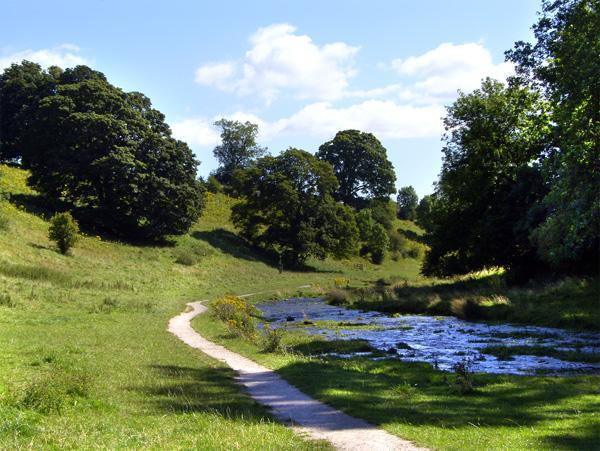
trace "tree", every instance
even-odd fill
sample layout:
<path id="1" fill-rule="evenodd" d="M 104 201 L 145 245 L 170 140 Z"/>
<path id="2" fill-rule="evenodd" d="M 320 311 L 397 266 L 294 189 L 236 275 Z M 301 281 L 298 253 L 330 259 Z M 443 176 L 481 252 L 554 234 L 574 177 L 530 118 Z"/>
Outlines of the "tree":
<path id="1" fill-rule="evenodd" d="M 258 125 L 248 122 L 243 123 L 223 118 L 215 123 L 214 125 L 221 128 L 221 135 L 222 143 L 214 148 L 213 153 L 215 157 L 219 162 L 220 166 L 215 173 L 215 177 L 223 184 L 231 184 L 234 172 L 237 170 L 246 168 L 252 164 L 256 159 L 262 156 L 266 153 L 267 149 L 262 147 L 257 144 L 256 139 L 258 132 Z"/>
<path id="2" fill-rule="evenodd" d="M 395 192 L 395 175 L 393 165 L 387 158 L 387 151 L 373 134 L 361 132 L 357 130 L 345 130 L 337 133 L 334 139 L 321 145 L 316 155 L 319 159 L 329 162 L 333 167 L 337 178 L 339 182 L 339 186 L 335 194 L 336 199 L 355 207 L 364 207 L 367 200 L 372 199 L 385 199 Z"/>
<path id="3" fill-rule="evenodd" d="M 13 64 L 0 75 L 0 161 L 9 162 L 19 161 L 22 157 L 24 148 L 23 139 L 28 130 L 35 115 L 35 111 L 41 99 L 52 94 L 55 88 L 55 80 L 52 75 L 42 69 L 38 64 L 23 60 L 22 64 Z"/>
<path id="4" fill-rule="evenodd" d="M 540 217 L 533 213 L 546 191 L 537 161 L 547 148 L 549 124 L 546 106 L 537 93 L 517 85 L 506 87 L 500 82 L 486 79 L 479 89 L 470 94 L 461 94 L 449 108 L 444 123 L 446 128 L 443 166 L 434 196 L 434 209 L 429 216 L 426 239 L 430 247 L 423 268 L 424 274 L 446 276 L 495 266 L 531 270 L 540 268 L 527 233 Z"/>
<path id="5" fill-rule="evenodd" d="M 384 226 L 373 218 L 371 209 L 366 208 L 356 213 L 356 222 L 361 243 L 360 255 L 365 256 L 369 256 L 372 262 L 378 264 L 382 263 L 384 259 L 386 250 L 390 243 L 390 239 Z"/>
<path id="6" fill-rule="evenodd" d="M 49 239 L 56 242 L 57 246 L 62 254 L 66 255 L 70 249 L 74 246 L 78 238 L 79 228 L 77 223 L 69 212 L 65 212 L 61 213 L 58 213 L 53 216 L 50 221 L 49 234 Z"/>
<path id="7" fill-rule="evenodd" d="M 541 258 L 555 269 L 563 271 L 597 273 L 599 262 L 598 254 L 600 246 L 600 198 L 598 194 L 600 178 L 600 4 L 597 0 L 556 0 L 544 1 L 540 18 L 533 27 L 536 43 L 517 42 L 512 50 L 507 52 L 507 58 L 516 64 L 518 82 L 526 83 L 542 91 L 552 106 L 552 145 L 543 163 L 544 181 L 551 187 L 543 202 L 548 214 L 531 235 Z"/>
<path id="8" fill-rule="evenodd" d="M 153 108 L 149 99 L 141 93 L 126 93 L 110 84 L 103 74 L 84 66 L 78 66 L 59 73 L 55 91 L 40 100 L 32 111 L 32 117 L 20 142 L 23 147 L 23 161 L 31 171 L 29 183 L 49 200 L 67 206 L 87 226 L 130 239 L 160 239 L 167 235 L 184 233 L 198 217 L 203 206 L 203 188 L 196 178 L 197 162 L 187 144 L 171 138 L 171 132 L 161 113 Z"/>
<path id="9" fill-rule="evenodd" d="M 335 202 L 332 195 L 338 184 L 332 169 L 328 163 L 318 160 L 308 152 L 290 148 L 277 157 L 268 156 L 261 158 L 252 166 L 240 172 L 239 186 L 244 199 L 233 208 L 232 220 L 243 236 L 252 243 L 265 249 L 283 253 L 287 261 L 293 264 L 301 264 L 310 256 L 322 259 L 329 255 L 339 258 L 348 256 L 355 252 L 358 232 L 353 211 L 348 207 Z"/>
<path id="10" fill-rule="evenodd" d="M 398 191 L 397 202 L 397 212 L 398 218 L 408 220 L 414 220 L 416 215 L 416 210 L 418 203 L 418 197 L 415 190 L 412 186 L 407 186 L 402 188 Z"/>
<path id="11" fill-rule="evenodd" d="M 432 229 L 432 213 L 435 207 L 435 195 L 425 195 L 420 201 L 418 205 L 415 210 L 416 221 L 419 226 L 427 231 Z"/>

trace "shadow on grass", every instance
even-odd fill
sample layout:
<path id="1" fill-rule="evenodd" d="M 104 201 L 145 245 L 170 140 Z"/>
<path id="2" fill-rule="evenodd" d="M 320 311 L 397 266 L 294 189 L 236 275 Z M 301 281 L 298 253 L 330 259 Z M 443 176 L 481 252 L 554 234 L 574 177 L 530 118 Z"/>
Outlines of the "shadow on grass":
<path id="1" fill-rule="evenodd" d="M 578 379 L 509 377 L 485 374 L 474 375 L 475 393 L 464 395 L 453 390 L 455 375 L 436 371 L 427 365 L 389 360 L 381 361 L 330 359 L 329 363 L 297 362 L 278 370 L 281 375 L 304 392 L 375 424 L 405 423 L 409 424 L 439 426 L 445 429 L 463 428 L 476 423 L 487 428 L 514 428 L 520 430 L 546 421 L 559 421 L 566 416 L 575 419 L 585 414 L 590 421 L 599 404 L 588 400 L 595 391 L 595 379 L 591 377 Z M 593 430 L 587 430 L 582 434 L 576 433 L 553 437 L 550 428 L 547 436 L 540 439 L 551 441 L 558 446 L 572 444 L 579 449 L 591 449 L 599 442 L 592 442 Z M 570 403 L 561 403 L 572 398 L 578 400 L 578 412 L 574 413 Z"/>
<path id="2" fill-rule="evenodd" d="M 259 248 L 251 246 L 242 238 L 230 231 L 222 228 L 209 231 L 195 231 L 191 234 L 193 238 L 203 241 L 229 255 L 238 259 L 263 263 L 274 268 L 278 268 L 278 256 Z M 293 265 L 284 265 L 284 270 L 292 270 L 296 272 L 327 273 L 339 272 L 341 271 L 321 270 L 307 264 Z"/>
<path id="3" fill-rule="evenodd" d="M 234 382 L 235 373 L 227 368 L 196 368 L 173 365 L 152 365 L 151 368 L 157 377 L 153 386 L 141 387 L 134 387 L 134 389 L 143 393 L 149 398 L 149 402 L 160 412 L 181 413 L 202 412 L 213 413 L 226 417 L 242 418 L 246 421 L 261 422 L 268 416 L 253 400 L 240 392 L 239 388 Z"/>

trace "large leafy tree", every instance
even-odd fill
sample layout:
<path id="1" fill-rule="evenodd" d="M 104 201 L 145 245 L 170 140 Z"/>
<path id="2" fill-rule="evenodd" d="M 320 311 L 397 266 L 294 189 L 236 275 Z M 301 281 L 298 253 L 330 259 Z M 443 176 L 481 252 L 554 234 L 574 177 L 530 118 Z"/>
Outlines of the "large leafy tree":
<path id="1" fill-rule="evenodd" d="M 83 65 L 57 73 L 56 87 L 54 91 L 37 102 L 31 113 L 31 120 L 19 139 L 23 150 L 23 161 L 31 172 L 29 183 L 49 199 L 69 206 L 85 225 L 123 237 L 137 239 L 154 239 L 185 232 L 199 215 L 203 204 L 203 190 L 196 178 L 197 162 L 188 146 L 183 142 L 173 139 L 161 113 L 153 108 L 149 99 L 141 93 L 126 93 L 110 84 L 103 74 Z"/>
<path id="2" fill-rule="evenodd" d="M 547 146 L 548 120 L 544 103 L 537 93 L 517 85 L 506 87 L 500 82 L 486 79 L 480 88 L 469 94 L 463 94 L 449 107 L 444 122 L 446 131 L 442 172 L 435 193 L 435 208 L 427 217 L 427 240 L 431 248 L 424 264 L 424 273 L 444 276 L 476 270 L 492 266 L 501 266 L 519 270 L 527 267 L 535 256 L 529 241 L 528 232 L 539 216 L 535 214 L 537 203 L 546 193 L 537 161 Z"/>
<path id="3" fill-rule="evenodd" d="M 399 188 L 397 198 L 397 212 L 398 218 L 403 219 L 407 219 L 411 220 L 415 219 L 416 214 L 416 210 L 419 200 L 417 194 L 415 190 L 412 186 L 408 186 Z"/>
<path id="4" fill-rule="evenodd" d="M 332 195 L 338 185 L 333 169 L 327 162 L 320 161 L 308 152 L 291 148 L 276 157 L 269 156 L 261 158 L 251 167 L 239 173 L 239 182 L 243 200 L 234 207 L 232 215 L 233 222 L 240 230 L 242 235 L 252 243 L 263 248 L 282 253 L 286 260 L 294 264 L 302 263 L 310 256 L 322 259 L 329 255 L 340 258 L 348 256 L 355 252 L 358 235 L 354 212 L 348 207 L 335 202 Z"/>
<path id="5" fill-rule="evenodd" d="M 24 60 L 21 64 L 13 64 L 0 75 L 0 161 L 8 162 L 21 160 L 23 155 L 23 138 L 28 132 L 35 114 L 36 109 L 41 99 L 53 93 L 55 89 L 56 81 L 49 71 L 44 71 L 38 64 Z"/>
<path id="6" fill-rule="evenodd" d="M 395 192 L 395 175 L 393 166 L 387 157 L 387 151 L 373 134 L 354 130 L 345 130 L 337 133 L 334 139 L 321 145 L 317 154 L 319 159 L 329 162 L 333 167 L 337 178 L 339 182 L 339 186 L 335 193 L 336 199 L 355 207 L 364 207 L 368 199 L 386 199 Z"/>
<path id="7" fill-rule="evenodd" d="M 600 185 L 600 2 L 596 0 L 555 0 L 544 1 L 539 21 L 533 26 L 535 43 L 517 42 L 513 50 L 507 52 L 508 59 L 516 63 L 518 81 L 528 83 L 542 91 L 552 106 L 553 137 L 551 150 L 544 162 L 544 179 L 551 188 L 544 201 L 548 214 L 531 235 L 541 257 L 555 268 L 570 271 L 596 271 L 599 263 L 600 207 L 600 197 L 597 190 Z"/>
<path id="8" fill-rule="evenodd" d="M 223 118 L 214 124 L 221 129 L 221 138 L 222 142 L 214 148 L 213 153 L 220 165 L 215 173 L 215 177 L 222 183 L 227 184 L 231 184 L 236 170 L 244 169 L 251 165 L 256 159 L 264 155 L 267 149 L 258 145 L 256 139 L 258 132 L 258 125 L 252 123 L 247 121 L 244 123 L 237 121 Z"/>

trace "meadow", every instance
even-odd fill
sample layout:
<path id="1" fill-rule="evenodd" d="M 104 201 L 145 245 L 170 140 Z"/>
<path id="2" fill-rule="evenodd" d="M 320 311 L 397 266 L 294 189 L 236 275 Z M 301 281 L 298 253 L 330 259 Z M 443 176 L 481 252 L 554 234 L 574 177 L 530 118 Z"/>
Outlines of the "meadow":
<path id="1" fill-rule="evenodd" d="M 235 385 L 231 370 L 184 345 L 166 331 L 168 319 L 183 310 L 187 301 L 213 300 L 226 294 L 261 293 L 251 299 L 321 294 L 346 287 L 372 289 L 379 281 L 405 280 L 419 287 L 430 282 L 419 276 L 420 261 L 410 258 L 388 259 L 379 267 L 359 258 L 342 261 L 309 261 L 306 269 L 279 273 L 277 265 L 239 240 L 228 219 L 233 200 L 221 194 L 209 194 L 206 212 L 188 234 L 159 245 L 133 245 L 84 234 L 69 256 L 60 255 L 47 238 L 49 213 L 38 195 L 26 186 L 26 171 L 0 165 L 0 388 L 0 448 L 75 448 L 326 449 L 328 444 L 305 441 L 277 423 Z M 456 393 L 454 378 L 422 365 L 388 361 L 316 359 L 297 352 L 267 353 L 253 343 L 230 336 L 222 324 L 204 315 L 194 324 L 204 334 L 273 368 L 304 391 L 420 444 L 442 449 L 480 446 L 522 448 L 590 448 L 597 442 L 598 377 L 546 378 L 476 376 L 476 391 L 471 395 Z M 289 347 L 304 344 L 304 349 L 318 349 L 323 343 L 308 343 L 306 336 L 287 336 Z"/>

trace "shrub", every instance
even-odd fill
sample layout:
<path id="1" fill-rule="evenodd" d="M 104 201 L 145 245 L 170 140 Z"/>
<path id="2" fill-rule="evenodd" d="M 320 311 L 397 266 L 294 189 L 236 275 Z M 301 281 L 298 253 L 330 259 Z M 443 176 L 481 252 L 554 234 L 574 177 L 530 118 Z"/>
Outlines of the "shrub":
<path id="1" fill-rule="evenodd" d="M 256 338 L 256 329 L 252 317 L 258 314 L 257 310 L 253 306 L 243 299 L 239 297 L 229 295 L 215 301 L 211 306 L 213 316 L 224 322 L 229 330 L 232 334 L 254 341 Z"/>
<path id="2" fill-rule="evenodd" d="M 325 297 L 325 301 L 329 304 L 334 305 L 345 305 L 349 303 L 349 295 L 347 291 L 340 289 L 333 289 L 327 293 Z"/>
<path id="3" fill-rule="evenodd" d="M 172 252 L 175 258 L 175 262 L 179 264 L 187 266 L 191 266 L 195 265 L 198 261 L 197 257 L 194 253 L 187 249 L 177 248 Z"/>
<path id="4" fill-rule="evenodd" d="M 468 358 L 454 364 L 452 368 L 456 376 L 455 382 L 455 386 L 461 394 L 468 394 L 474 392 L 474 384 L 472 366 L 472 360 Z"/>
<path id="5" fill-rule="evenodd" d="M 281 342 L 283 337 L 283 330 L 279 328 L 271 328 L 269 324 L 265 322 L 263 329 L 262 344 L 262 348 L 263 352 L 271 353 L 281 351 L 283 347 Z"/>
<path id="6" fill-rule="evenodd" d="M 347 278 L 343 277 L 339 277 L 334 279 L 334 284 L 336 288 L 346 288 L 349 286 L 350 280 Z"/>
<path id="7" fill-rule="evenodd" d="M 74 246 L 78 238 L 79 228 L 77 223 L 69 212 L 64 212 L 62 213 L 58 213 L 53 216 L 50 222 L 49 235 L 49 239 L 56 242 L 59 251 L 63 254 L 67 254 L 70 249 Z"/>

